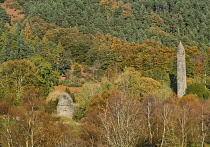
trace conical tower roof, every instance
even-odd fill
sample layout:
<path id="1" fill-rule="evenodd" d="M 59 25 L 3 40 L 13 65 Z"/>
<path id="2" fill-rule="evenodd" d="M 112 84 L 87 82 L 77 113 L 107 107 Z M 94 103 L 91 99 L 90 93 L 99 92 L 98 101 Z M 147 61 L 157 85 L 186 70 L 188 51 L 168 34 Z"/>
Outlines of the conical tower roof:
<path id="1" fill-rule="evenodd" d="M 180 42 L 178 46 L 177 53 L 177 54 L 181 54 L 181 55 L 185 54 L 185 50 L 183 45 L 181 41 Z"/>

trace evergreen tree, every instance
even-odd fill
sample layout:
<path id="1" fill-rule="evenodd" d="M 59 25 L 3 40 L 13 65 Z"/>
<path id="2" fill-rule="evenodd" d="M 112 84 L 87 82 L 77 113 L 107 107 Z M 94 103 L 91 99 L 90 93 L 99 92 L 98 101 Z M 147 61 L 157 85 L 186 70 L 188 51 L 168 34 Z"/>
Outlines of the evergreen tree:
<path id="1" fill-rule="evenodd" d="M 0 7 L 0 22 L 3 23 L 10 23 L 10 17 L 6 12 L 4 8 Z M 2 2 L 3 4 L 4 0 L 1 0 L 0 4 Z"/>
<path id="2" fill-rule="evenodd" d="M 17 59 L 25 59 L 28 55 L 28 50 L 29 52 L 28 47 L 28 45 L 25 41 L 24 37 L 21 33 L 18 37 L 17 42 L 17 49 L 16 47 L 17 53 L 18 54 L 16 58 Z"/>

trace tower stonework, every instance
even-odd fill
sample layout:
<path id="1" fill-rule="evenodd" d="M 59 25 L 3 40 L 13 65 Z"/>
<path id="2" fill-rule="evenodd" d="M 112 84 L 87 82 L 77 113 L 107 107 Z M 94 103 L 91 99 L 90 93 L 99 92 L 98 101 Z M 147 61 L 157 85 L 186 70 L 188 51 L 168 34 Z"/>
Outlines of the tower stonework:
<path id="1" fill-rule="evenodd" d="M 185 93 L 187 87 L 186 76 L 186 65 L 185 54 L 185 50 L 181 42 L 180 41 L 177 51 L 177 93 L 178 97 L 182 97 Z"/>

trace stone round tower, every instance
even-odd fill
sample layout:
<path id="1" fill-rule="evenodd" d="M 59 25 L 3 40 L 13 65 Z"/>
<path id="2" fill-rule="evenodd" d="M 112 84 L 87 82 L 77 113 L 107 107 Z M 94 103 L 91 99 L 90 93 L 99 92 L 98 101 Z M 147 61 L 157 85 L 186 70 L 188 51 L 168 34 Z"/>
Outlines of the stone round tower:
<path id="1" fill-rule="evenodd" d="M 180 41 L 177 51 L 177 93 L 178 97 L 182 97 L 185 94 L 187 86 L 186 77 L 186 65 L 185 54 L 185 50 L 181 42 Z"/>

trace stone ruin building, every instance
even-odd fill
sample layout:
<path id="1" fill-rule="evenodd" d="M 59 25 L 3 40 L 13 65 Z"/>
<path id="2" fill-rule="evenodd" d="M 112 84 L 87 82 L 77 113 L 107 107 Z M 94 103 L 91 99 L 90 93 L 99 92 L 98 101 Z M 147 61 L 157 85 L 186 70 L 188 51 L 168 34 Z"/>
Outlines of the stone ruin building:
<path id="1" fill-rule="evenodd" d="M 73 105 L 73 101 L 71 97 L 66 93 L 65 93 L 61 95 L 59 99 L 59 101 L 57 107 L 57 112 L 59 116 L 61 116 L 72 117 L 73 115 L 73 110 L 74 112 Z"/>

